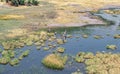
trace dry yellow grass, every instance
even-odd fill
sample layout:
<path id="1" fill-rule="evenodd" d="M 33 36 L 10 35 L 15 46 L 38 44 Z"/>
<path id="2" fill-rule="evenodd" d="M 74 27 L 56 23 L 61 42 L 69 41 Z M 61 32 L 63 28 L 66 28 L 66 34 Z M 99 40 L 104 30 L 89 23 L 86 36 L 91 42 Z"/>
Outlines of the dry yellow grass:
<path id="1" fill-rule="evenodd" d="M 61 6 L 69 4 L 80 4 L 82 7 L 87 8 L 100 8 L 107 5 L 119 5 L 120 4 L 120 0 L 47 0 L 50 2 L 55 4 L 59 6 Z"/>
<path id="2" fill-rule="evenodd" d="M 71 13 L 68 13 L 60 11 L 58 13 L 58 17 L 54 20 L 58 23 L 64 24 L 67 23 L 74 22 L 76 20 L 72 20 L 78 16 L 75 16 L 75 15 Z"/>
<path id="3" fill-rule="evenodd" d="M 8 30 L 8 34 L 6 34 L 6 37 L 13 38 L 17 36 L 22 36 L 26 34 L 27 34 L 28 31 L 25 29 L 18 28 L 16 29 Z"/>
<path id="4" fill-rule="evenodd" d="M 120 14 L 120 10 L 104 10 L 106 13 L 111 14 Z"/>
<path id="5" fill-rule="evenodd" d="M 88 20 L 78 19 L 79 17 L 78 16 L 83 16 L 84 18 L 84 14 L 79 13 L 79 15 L 78 14 L 74 14 L 71 12 L 75 12 L 79 11 L 77 12 L 82 11 L 96 11 L 98 9 L 108 5 L 120 5 L 120 0 L 46 0 L 50 3 L 51 3 L 55 4 L 56 10 L 56 11 L 58 14 L 57 18 L 55 18 L 55 22 L 56 22 L 60 24 L 75 23 L 84 23 L 89 22 L 87 23 L 91 22 Z"/>
<path id="6" fill-rule="evenodd" d="M 4 20 L 17 19 L 24 19 L 26 17 L 23 15 L 0 15 L 0 20 Z"/>

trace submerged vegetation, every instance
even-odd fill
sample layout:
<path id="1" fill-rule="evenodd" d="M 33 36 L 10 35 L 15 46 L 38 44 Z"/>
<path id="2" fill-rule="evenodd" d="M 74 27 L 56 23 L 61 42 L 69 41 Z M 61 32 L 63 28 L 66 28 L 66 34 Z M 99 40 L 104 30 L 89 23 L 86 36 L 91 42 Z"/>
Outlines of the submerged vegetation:
<path id="1" fill-rule="evenodd" d="M 88 36 L 89 35 L 85 34 L 81 36 L 84 38 L 88 38 Z"/>
<path id="2" fill-rule="evenodd" d="M 81 73 L 79 69 L 78 70 L 70 74 L 84 74 L 82 73 Z"/>
<path id="3" fill-rule="evenodd" d="M 104 38 L 102 36 L 98 35 L 94 35 L 95 40 L 96 39 L 99 39 Z"/>

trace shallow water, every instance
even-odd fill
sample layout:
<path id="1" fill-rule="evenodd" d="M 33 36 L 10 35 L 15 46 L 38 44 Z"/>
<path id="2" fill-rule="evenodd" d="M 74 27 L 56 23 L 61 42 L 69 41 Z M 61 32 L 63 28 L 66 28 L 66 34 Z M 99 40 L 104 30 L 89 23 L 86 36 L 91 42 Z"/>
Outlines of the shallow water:
<path id="1" fill-rule="evenodd" d="M 64 30 L 67 30 L 67 33 L 72 35 L 74 37 L 70 38 L 67 38 L 67 43 L 60 45 L 66 49 L 64 53 L 65 54 L 72 56 L 74 56 L 79 52 L 83 51 L 84 52 L 94 52 L 92 53 L 101 52 L 106 52 L 119 53 L 120 51 L 120 39 L 114 39 L 113 36 L 115 34 L 120 34 L 120 29 L 118 29 L 119 26 L 118 26 L 115 28 L 114 28 L 116 25 L 112 25 L 108 26 L 89 26 L 77 28 L 67 28 L 55 29 L 53 30 L 58 32 L 57 36 L 59 37 Z M 74 63 L 70 65 L 67 61 L 67 63 L 64 69 L 62 70 L 55 70 L 49 69 L 43 66 L 43 64 L 41 62 L 42 59 L 47 55 L 51 53 L 56 49 L 56 48 L 48 50 L 49 51 L 44 51 L 43 48 L 39 50 L 37 50 L 35 45 L 31 46 L 26 46 L 20 49 L 16 49 L 17 52 L 21 52 L 18 50 L 23 50 L 23 51 L 27 49 L 31 49 L 30 54 L 21 61 L 20 64 L 14 67 L 10 66 L 9 64 L 7 65 L 0 65 L 0 74 L 70 74 L 78 69 L 80 69 L 83 74 L 87 74 L 85 72 L 85 65 L 81 63 L 76 63 L 75 61 L 71 60 L 69 60 L 73 62 Z M 112 51 L 112 50 L 105 49 L 107 44 L 112 44 L 117 45 L 117 49 Z M 95 39 L 93 36 L 96 35 L 100 35 L 104 37 L 101 39 Z M 84 38 L 83 39 L 82 34 L 87 34 L 88 36 L 88 38 Z M 107 35 L 108 33 L 109 35 L 109 36 Z M 114 29 L 113 31 L 113 27 Z"/>
<path id="2" fill-rule="evenodd" d="M 60 45 L 66 49 L 66 50 L 64 54 L 73 55 L 73 56 L 77 54 L 78 52 L 82 51 L 87 52 L 91 52 L 95 53 L 99 51 L 100 52 L 104 52 L 102 51 L 108 52 L 119 53 L 120 51 L 120 39 L 114 39 L 113 36 L 115 34 L 119 34 L 120 32 L 120 30 L 114 30 L 116 31 L 111 30 L 113 26 L 94 26 L 90 27 L 74 28 L 73 27 L 72 31 L 68 31 L 72 29 L 66 29 L 68 33 L 72 35 L 73 37 L 74 38 L 69 38 L 67 39 L 67 43 L 63 44 L 65 45 Z M 29 56 L 23 59 L 20 63 L 20 64 L 14 67 L 12 67 L 9 65 L 0 65 L 1 70 L 0 72 L 3 74 L 70 74 L 78 69 L 78 68 L 85 74 L 85 68 L 84 70 L 85 65 L 83 64 L 75 63 L 75 62 L 71 65 L 70 65 L 67 63 L 65 67 L 66 68 L 60 71 L 54 70 L 49 69 L 45 67 L 41 64 L 41 61 L 47 54 L 52 53 L 53 50 L 55 50 L 55 49 L 51 49 L 48 51 L 44 51 L 43 49 L 37 50 L 35 45 L 31 46 L 26 46 L 20 50 L 31 49 L 32 49 Z M 107 50 L 106 47 L 107 44 L 113 44 L 117 45 L 117 49 L 112 51 L 113 50 Z M 92 37 L 95 35 L 100 35 L 104 37 L 101 39 L 96 39 Z M 90 36 L 87 38 L 82 38 L 81 34 L 87 34 Z M 110 36 L 107 36 L 107 34 L 110 34 Z M 77 36 L 80 36 L 78 39 Z M 60 36 L 60 34 L 57 35 Z M 20 49 L 15 49 L 18 50 Z M 61 29 L 60 30 L 61 32 Z"/>
<path id="3" fill-rule="evenodd" d="M 116 30 L 117 28 L 120 24 L 120 14 L 109 14 L 105 13 L 102 9 L 101 11 L 100 9 L 99 14 L 93 14 L 99 16 L 103 18 L 108 21 L 110 21 L 114 23 L 114 27 L 113 25 L 112 30 Z M 120 10 L 120 9 L 114 9 L 116 10 Z"/>

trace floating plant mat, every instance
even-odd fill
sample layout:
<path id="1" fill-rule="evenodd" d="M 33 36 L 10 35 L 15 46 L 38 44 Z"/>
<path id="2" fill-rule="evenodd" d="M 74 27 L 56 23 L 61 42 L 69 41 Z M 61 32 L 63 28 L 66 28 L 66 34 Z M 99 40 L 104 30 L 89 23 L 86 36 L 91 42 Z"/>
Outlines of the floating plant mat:
<path id="1" fill-rule="evenodd" d="M 119 36 L 120 32 L 120 30 L 116 29 L 113 30 L 113 26 L 112 25 L 110 26 L 89 26 L 77 28 L 71 28 L 51 29 L 51 33 L 49 33 L 46 31 L 40 31 L 34 32 L 23 37 L 18 38 L 14 40 L 4 41 L 0 44 L 2 45 L 0 48 L 1 48 L 0 52 L 1 50 L 0 56 L 3 57 L 3 56 L 5 57 L 1 59 L 3 59 L 7 58 L 6 61 L 1 61 L 4 63 L 5 62 L 6 65 L 0 64 L 0 69 L 1 67 L 0 73 L 5 74 L 62 74 L 81 73 L 86 74 L 88 70 L 90 73 L 89 67 L 84 62 L 82 63 L 78 63 L 74 60 L 76 55 L 78 52 L 82 52 L 86 53 L 90 52 L 91 54 L 86 55 L 86 57 L 89 55 L 93 54 L 95 58 L 95 53 L 100 52 L 101 54 L 105 53 L 107 54 L 111 52 L 113 54 L 109 54 L 110 56 L 119 54 L 120 50 L 120 39 L 118 38 L 114 38 L 115 34 Z M 55 70 L 48 68 L 42 64 L 42 60 L 49 54 L 60 54 L 61 56 L 65 55 L 68 56 L 68 60 L 66 62 L 64 66 L 64 69 L 60 70 Z M 107 49 L 106 46 L 109 45 L 115 45 L 116 47 L 116 49 L 115 50 Z M 63 40 L 64 33 L 66 33 L 66 40 Z M 85 59 L 81 58 L 80 61 Z M 76 72 L 76 71 L 80 70 L 80 72 Z M 58 48 L 62 48 L 63 49 L 58 49 Z M 8 49 L 10 51 L 8 52 Z M 4 55 L 3 52 L 3 50 L 4 51 Z M 9 55 L 7 54 L 8 53 L 9 53 Z M 119 69 L 114 69 L 117 70 Z"/>

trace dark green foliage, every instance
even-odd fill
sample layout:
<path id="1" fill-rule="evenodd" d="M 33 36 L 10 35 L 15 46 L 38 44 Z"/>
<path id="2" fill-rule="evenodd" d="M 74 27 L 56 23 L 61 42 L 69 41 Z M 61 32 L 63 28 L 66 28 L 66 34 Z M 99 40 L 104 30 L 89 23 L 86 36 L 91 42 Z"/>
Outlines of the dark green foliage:
<path id="1" fill-rule="evenodd" d="M 32 0 L 32 4 L 34 5 L 38 5 L 40 3 L 36 0 Z"/>
<path id="2" fill-rule="evenodd" d="M 19 4 L 18 0 L 11 0 L 11 5 L 15 6 L 19 6 Z"/>
<path id="3" fill-rule="evenodd" d="M 38 5 L 39 3 L 39 1 L 37 0 L 6 0 L 6 3 L 10 2 L 12 6 L 13 5 L 14 6 L 25 5 L 29 6 L 34 5 Z"/>
<path id="4" fill-rule="evenodd" d="M 25 5 L 25 0 L 19 0 L 19 4 L 21 5 Z"/>

